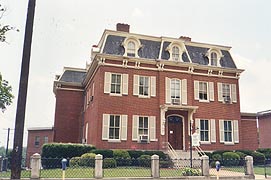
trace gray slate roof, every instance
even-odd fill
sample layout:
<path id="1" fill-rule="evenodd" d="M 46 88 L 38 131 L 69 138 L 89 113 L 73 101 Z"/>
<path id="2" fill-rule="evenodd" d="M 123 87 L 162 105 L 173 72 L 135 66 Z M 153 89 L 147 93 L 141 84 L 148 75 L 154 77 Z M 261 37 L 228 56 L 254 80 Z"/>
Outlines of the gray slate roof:
<path id="1" fill-rule="evenodd" d="M 86 72 L 83 72 L 71 70 L 65 70 L 59 81 L 68 82 L 78 83 L 82 83 L 85 78 L 86 74 Z"/>
<path id="2" fill-rule="evenodd" d="M 208 65 L 209 61 L 207 57 L 206 58 L 206 54 L 209 49 L 209 48 L 200 47 L 196 46 L 189 45 L 185 45 L 188 52 L 184 52 L 182 56 L 182 60 L 185 62 L 190 62 L 188 56 L 189 53 L 192 63 L 196 63 L 202 65 Z M 144 39 L 139 39 L 140 43 L 141 43 L 142 47 L 139 49 L 138 54 L 140 58 L 144 58 L 152 60 L 155 59 L 159 59 L 159 54 L 161 46 L 161 41 L 155 41 Z M 122 56 L 125 52 L 125 50 L 122 44 L 124 41 L 126 37 L 122 36 L 112 35 L 108 35 L 105 44 L 104 48 L 102 53 Z M 229 52 L 225 50 L 221 50 L 223 56 L 220 60 L 220 64 L 222 67 L 229 68 L 237 68 Z M 163 44 L 161 55 L 161 59 L 163 60 L 167 60 L 171 57 L 169 53 L 166 49 L 170 44 L 172 42 L 166 41 Z"/>

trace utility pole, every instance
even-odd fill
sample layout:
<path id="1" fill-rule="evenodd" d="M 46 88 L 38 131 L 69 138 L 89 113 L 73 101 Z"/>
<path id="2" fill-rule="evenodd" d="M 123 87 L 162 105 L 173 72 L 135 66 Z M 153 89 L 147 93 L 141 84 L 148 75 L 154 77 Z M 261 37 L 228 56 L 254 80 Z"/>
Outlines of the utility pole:
<path id="1" fill-rule="evenodd" d="M 11 129 L 9 127 L 8 129 L 4 129 L 8 131 L 7 140 L 6 148 L 5 157 L 7 157 L 8 153 L 9 140 L 10 132 Z"/>
<path id="2" fill-rule="evenodd" d="M 29 69 L 31 50 L 32 38 L 33 28 L 35 9 L 36 0 L 29 0 L 28 5 L 28 9 L 26 23 L 24 41 L 22 61 L 21 67 L 21 71 L 19 89 L 17 105 L 16 117 L 14 137 L 11 166 L 11 179 L 20 179 L 21 173 L 22 150 L 23 139 L 24 129 L 25 116 L 25 112 L 27 93 L 29 70 Z"/>

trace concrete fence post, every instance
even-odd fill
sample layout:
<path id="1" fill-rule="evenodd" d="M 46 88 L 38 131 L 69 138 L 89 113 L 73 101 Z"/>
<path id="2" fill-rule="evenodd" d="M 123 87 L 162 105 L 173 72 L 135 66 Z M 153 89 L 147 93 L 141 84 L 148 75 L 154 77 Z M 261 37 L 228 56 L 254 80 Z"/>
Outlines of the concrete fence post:
<path id="1" fill-rule="evenodd" d="M 204 155 L 201 157 L 202 161 L 202 168 L 201 166 L 202 170 L 202 175 L 205 176 L 209 176 L 209 157 L 206 155 Z"/>
<path id="2" fill-rule="evenodd" d="M 40 176 L 41 157 L 40 154 L 36 153 L 32 155 L 31 158 L 31 179 L 38 179 Z"/>
<path id="3" fill-rule="evenodd" d="M 99 178 L 99 179 L 103 177 L 103 168 L 102 170 L 103 162 L 103 156 L 100 154 L 99 154 L 95 156 L 95 178 Z"/>
<path id="4" fill-rule="evenodd" d="M 246 156 L 245 159 L 245 175 L 248 175 L 252 177 L 255 177 L 254 173 L 253 164 L 253 157 L 251 156 Z"/>
<path id="5" fill-rule="evenodd" d="M 152 155 L 151 158 L 151 174 L 153 178 L 158 178 L 160 177 L 159 166 L 159 156 L 157 155 Z"/>

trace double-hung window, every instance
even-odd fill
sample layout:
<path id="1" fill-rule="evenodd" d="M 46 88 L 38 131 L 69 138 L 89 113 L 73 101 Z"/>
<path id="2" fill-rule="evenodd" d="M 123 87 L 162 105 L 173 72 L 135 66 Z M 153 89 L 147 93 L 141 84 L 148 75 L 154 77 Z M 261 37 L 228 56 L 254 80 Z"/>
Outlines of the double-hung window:
<path id="1" fill-rule="evenodd" d="M 237 91 L 236 84 L 221 83 L 217 83 L 218 87 L 218 100 L 219 102 L 228 103 L 236 103 L 237 101 Z"/>
<path id="2" fill-rule="evenodd" d="M 199 82 L 199 100 L 206 100 L 207 102 L 208 98 L 208 87 L 207 82 Z"/>
<path id="3" fill-rule="evenodd" d="M 144 76 L 140 76 L 139 79 L 139 95 L 145 96 L 149 96 L 149 87 L 150 89 L 149 84 L 149 77 Z"/>
<path id="4" fill-rule="evenodd" d="M 129 82 L 128 74 L 121 74 L 117 73 L 105 72 L 104 81 L 104 93 L 112 95 L 128 95 L 128 80 Z"/>
<path id="5" fill-rule="evenodd" d="M 200 120 L 200 141 L 208 142 L 210 141 L 209 138 L 210 129 L 209 128 L 209 120 Z"/>
<path id="6" fill-rule="evenodd" d="M 139 117 L 139 121 L 138 132 L 139 136 L 148 136 L 149 132 L 148 134 L 149 130 L 149 121 L 148 117 Z"/>
<path id="7" fill-rule="evenodd" d="M 154 97 L 156 96 L 156 77 L 154 76 L 148 76 L 134 75 L 133 88 L 133 95 L 134 95 L 145 98 Z"/>
<path id="8" fill-rule="evenodd" d="M 118 140 L 120 139 L 120 116 L 118 115 L 110 115 L 109 133 L 109 139 L 113 139 Z"/>
<path id="9" fill-rule="evenodd" d="M 121 79 L 121 74 L 111 74 L 111 89 L 110 93 L 117 94 L 121 94 L 121 82 L 122 84 Z"/>
<path id="10" fill-rule="evenodd" d="M 39 147 L 40 145 L 40 136 L 35 136 L 35 142 L 34 143 L 35 147 Z"/>
<path id="11" fill-rule="evenodd" d="M 180 87 L 181 89 L 180 84 L 181 84 L 180 80 L 176 79 L 171 79 L 171 87 L 170 85 L 171 91 L 171 98 L 172 104 L 178 104 L 179 106 L 180 102 L 180 91 L 181 93 Z"/>
<path id="12" fill-rule="evenodd" d="M 205 102 L 214 101 L 214 83 L 212 82 L 199 81 L 195 80 L 194 83 L 194 99 L 197 100 L 202 101 L 200 102 Z"/>
<path id="13" fill-rule="evenodd" d="M 232 121 L 228 121 L 228 120 L 226 121 L 225 119 L 224 124 L 224 141 L 227 142 L 231 142 L 233 141 L 232 134 L 233 134 Z"/>
<path id="14" fill-rule="evenodd" d="M 216 52 L 212 52 L 211 55 L 211 65 L 213 66 L 217 66 L 218 62 L 217 64 L 218 60 L 218 56 Z"/>
<path id="15" fill-rule="evenodd" d="M 221 143 L 230 144 L 239 143 L 239 131 L 238 120 L 219 120 L 220 136 L 220 141 Z"/>
<path id="16" fill-rule="evenodd" d="M 136 46 L 134 42 L 133 41 L 129 41 L 128 43 L 127 50 L 127 56 L 134 57 L 136 56 L 136 51 L 135 53 L 136 49 Z"/>
<path id="17" fill-rule="evenodd" d="M 110 142 L 119 142 L 125 140 L 126 142 L 127 138 L 127 130 L 128 116 L 126 115 L 121 115 L 107 114 L 103 114 L 102 125 L 102 140 L 107 140 Z"/>
<path id="18" fill-rule="evenodd" d="M 48 136 L 44 136 L 44 144 L 48 143 Z"/>

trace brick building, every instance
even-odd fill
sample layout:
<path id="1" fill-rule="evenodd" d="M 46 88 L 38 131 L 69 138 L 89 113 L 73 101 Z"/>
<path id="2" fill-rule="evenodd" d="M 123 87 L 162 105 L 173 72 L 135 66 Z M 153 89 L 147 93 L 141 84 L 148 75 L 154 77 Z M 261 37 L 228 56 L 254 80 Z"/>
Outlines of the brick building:
<path id="1" fill-rule="evenodd" d="M 245 131 L 243 127 L 250 127 L 249 123 L 255 127 L 255 121 L 241 121 L 239 90 L 239 77 L 243 70 L 237 68 L 230 53 L 231 47 L 204 43 L 194 42 L 188 37 L 173 38 L 167 37 L 158 37 L 129 33 L 129 25 L 123 24 L 117 24 L 117 31 L 105 30 L 97 46 L 93 46 L 91 56 L 91 62 L 85 69 L 65 68 L 62 76 L 57 76 L 54 82 L 54 91 L 56 98 L 56 103 L 54 129 L 54 142 L 90 143 L 101 149 L 146 149 L 164 150 L 170 143 L 174 149 L 183 150 L 188 150 L 190 141 L 190 128 L 199 135 L 202 150 L 230 149 L 229 150 L 248 148 L 247 141 L 244 135 Z"/>
<path id="2" fill-rule="evenodd" d="M 257 113 L 241 113 L 241 133 L 240 133 L 242 140 L 243 145 L 242 149 L 247 150 L 257 150 L 259 147 L 258 133 L 257 122 Z"/>
<path id="3" fill-rule="evenodd" d="M 37 153 L 41 153 L 42 145 L 48 143 L 54 142 L 54 132 L 53 127 L 37 127 L 35 128 L 29 128 L 28 131 L 27 150 L 26 159 L 26 163 L 27 167 L 30 167 L 30 158 L 33 154 Z"/>
<path id="4" fill-rule="evenodd" d="M 271 110 L 266 110 L 268 111 L 264 111 L 257 113 L 258 118 L 259 134 L 259 148 L 271 148 L 271 141 L 270 137 L 271 129 Z"/>

